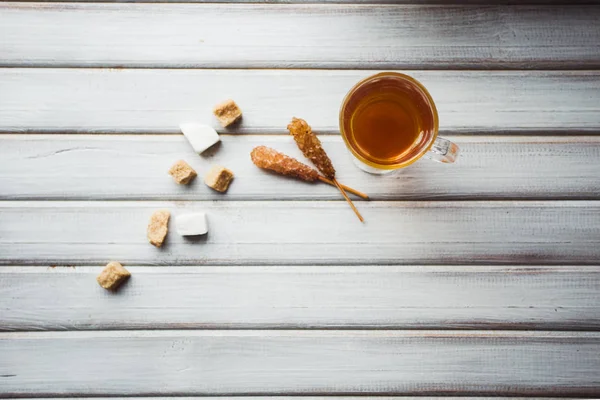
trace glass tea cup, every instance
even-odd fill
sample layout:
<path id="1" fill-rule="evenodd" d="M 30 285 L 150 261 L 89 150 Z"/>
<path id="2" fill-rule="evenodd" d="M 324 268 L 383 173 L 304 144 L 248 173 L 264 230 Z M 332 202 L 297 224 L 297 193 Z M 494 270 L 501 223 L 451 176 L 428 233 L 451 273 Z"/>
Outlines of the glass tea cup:
<path id="1" fill-rule="evenodd" d="M 358 167 L 369 173 L 384 174 L 408 166 L 424 156 L 443 163 L 454 163 L 460 150 L 457 145 L 445 139 L 438 137 L 438 116 L 435 104 L 430 94 L 421 83 L 408 75 L 392 72 L 383 72 L 364 79 L 356 84 L 345 97 L 341 107 L 339 121 L 341 134 Z"/>

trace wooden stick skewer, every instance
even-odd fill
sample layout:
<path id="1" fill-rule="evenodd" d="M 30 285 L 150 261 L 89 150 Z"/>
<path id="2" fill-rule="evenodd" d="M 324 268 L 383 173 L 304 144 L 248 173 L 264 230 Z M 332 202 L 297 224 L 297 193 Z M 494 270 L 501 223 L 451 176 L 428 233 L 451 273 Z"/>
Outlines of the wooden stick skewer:
<path id="1" fill-rule="evenodd" d="M 370 200 L 369 199 L 368 195 L 364 193 L 347 186 L 342 184 L 340 184 L 336 181 L 339 185 L 344 190 L 362 198 L 366 200 Z M 319 180 L 332 186 L 337 187 L 339 186 L 331 180 L 322 176 L 319 176 Z"/>
<path id="2" fill-rule="evenodd" d="M 344 189 L 334 177 L 333 182 L 335 184 L 351 207 L 361 222 L 365 222 L 362 216 L 346 193 Z"/>

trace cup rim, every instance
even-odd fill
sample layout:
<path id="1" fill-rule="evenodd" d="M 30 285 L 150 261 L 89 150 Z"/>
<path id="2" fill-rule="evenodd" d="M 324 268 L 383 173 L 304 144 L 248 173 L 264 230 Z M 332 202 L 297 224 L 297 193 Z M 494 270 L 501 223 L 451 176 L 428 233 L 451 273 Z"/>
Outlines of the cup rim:
<path id="1" fill-rule="evenodd" d="M 417 161 L 429 151 L 437 138 L 439 131 L 439 119 L 436 105 L 431 95 L 421 82 L 411 76 L 397 72 L 387 71 L 389 72 L 382 72 L 366 77 L 355 84 L 348 92 L 345 96 L 342 102 L 339 113 L 339 125 L 340 133 L 347 147 L 350 151 L 358 160 L 367 165 L 374 168 L 384 170 L 393 170 L 403 168 L 412 164 Z M 429 141 L 416 155 L 409 159 L 398 164 L 384 165 L 371 161 L 365 158 L 357 151 L 351 145 L 344 130 L 344 119 L 343 114 L 349 100 L 356 90 L 366 83 L 372 80 L 383 76 L 392 77 L 403 80 L 408 82 L 422 92 L 428 100 L 431 106 L 431 110 L 433 118 L 433 135 Z"/>

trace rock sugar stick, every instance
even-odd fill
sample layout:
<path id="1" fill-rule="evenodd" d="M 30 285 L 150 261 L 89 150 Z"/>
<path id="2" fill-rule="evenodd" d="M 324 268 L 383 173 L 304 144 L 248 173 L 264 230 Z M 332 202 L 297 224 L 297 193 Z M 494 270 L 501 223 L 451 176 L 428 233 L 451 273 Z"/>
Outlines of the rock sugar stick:
<path id="1" fill-rule="evenodd" d="M 318 170 L 335 184 L 351 207 L 361 222 L 365 221 L 335 177 L 336 172 L 329 158 L 324 150 L 318 137 L 313 133 L 311 128 L 306 121 L 294 117 L 291 122 L 287 127 L 299 148 L 305 156 L 311 160 Z"/>
<path id="2" fill-rule="evenodd" d="M 270 170 L 279 174 L 294 177 L 309 182 L 313 182 L 318 180 L 336 187 L 335 183 L 329 179 L 322 176 L 313 168 L 306 165 L 295 159 L 266 146 L 258 146 L 253 149 L 251 153 L 252 162 L 259 168 Z M 345 190 L 365 199 L 369 199 L 367 195 L 349 187 L 342 185 Z"/>
<path id="3" fill-rule="evenodd" d="M 312 182 L 318 180 L 320 175 L 316 170 L 304 164 L 293 158 L 265 146 L 257 146 L 251 153 L 251 158 L 253 163 L 260 168 L 270 170 L 283 175 L 292 176 L 308 182 Z"/>

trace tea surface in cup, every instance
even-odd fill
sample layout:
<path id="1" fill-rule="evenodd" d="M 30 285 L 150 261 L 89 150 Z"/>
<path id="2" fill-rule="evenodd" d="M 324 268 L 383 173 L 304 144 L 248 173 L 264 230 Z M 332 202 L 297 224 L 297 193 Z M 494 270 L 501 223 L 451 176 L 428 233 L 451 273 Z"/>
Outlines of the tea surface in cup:
<path id="1" fill-rule="evenodd" d="M 365 160 L 375 164 L 392 166 L 403 162 L 422 150 L 423 146 L 428 144 L 437 133 L 436 119 L 429 97 L 414 84 L 403 79 L 397 75 L 389 75 L 377 76 L 357 86 L 348 96 L 342 112 L 342 122 L 346 139 L 349 146 Z"/>

